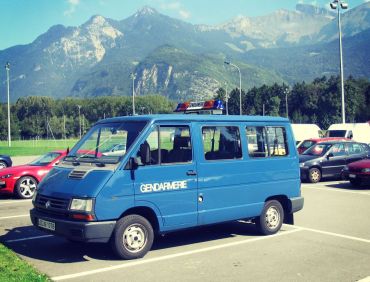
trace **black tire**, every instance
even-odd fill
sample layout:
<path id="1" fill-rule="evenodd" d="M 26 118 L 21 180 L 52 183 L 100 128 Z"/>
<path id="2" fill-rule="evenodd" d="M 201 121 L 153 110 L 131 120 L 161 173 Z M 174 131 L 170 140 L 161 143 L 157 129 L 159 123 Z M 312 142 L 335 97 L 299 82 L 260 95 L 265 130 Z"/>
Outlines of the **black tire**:
<path id="1" fill-rule="evenodd" d="M 267 202 L 266 202 L 263 209 L 261 214 L 256 220 L 256 225 L 260 233 L 264 235 L 271 235 L 277 233 L 280 229 L 283 223 L 284 219 L 284 211 L 282 206 L 279 201 L 275 200 L 271 200 Z"/>
<path id="2" fill-rule="evenodd" d="M 321 178 L 321 171 L 317 168 L 311 168 L 308 173 L 308 176 L 309 182 L 313 183 L 317 183 L 320 182 Z"/>
<path id="3" fill-rule="evenodd" d="M 129 260 L 143 257 L 151 248 L 153 243 L 154 238 L 154 234 L 152 226 L 149 221 L 145 218 L 139 215 L 129 215 L 122 218 L 117 222 L 111 239 L 111 245 L 113 250 L 120 258 Z"/>
<path id="4" fill-rule="evenodd" d="M 37 188 L 38 183 L 36 179 L 30 176 L 23 176 L 25 177 L 21 177 L 17 182 L 15 186 L 15 194 L 18 198 L 25 199 L 31 199 L 34 193 Z"/>
<path id="5" fill-rule="evenodd" d="M 352 186 L 357 187 L 355 186 L 360 186 L 362 182 L 361 179 L 349 179 L 350 182 Z"/>
<path id="6" fill-rule="evenodd" d="M 8 167 L 7 163 L 3 161 L 0 161 L 0 169 L 2 169 Z"/>

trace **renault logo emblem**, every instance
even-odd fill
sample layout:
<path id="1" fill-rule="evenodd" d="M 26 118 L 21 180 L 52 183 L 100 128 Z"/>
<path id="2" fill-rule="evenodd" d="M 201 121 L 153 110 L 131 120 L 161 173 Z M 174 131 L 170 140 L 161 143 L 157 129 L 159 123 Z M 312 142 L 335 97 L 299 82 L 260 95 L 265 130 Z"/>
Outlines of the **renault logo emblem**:
<path id="1" fill-rule="evenodd" d="M 50 201 L 47 201 L 45 204 L 45 208 L 49 209 L 47 208 L 49 208 L 51 204 Z"/>

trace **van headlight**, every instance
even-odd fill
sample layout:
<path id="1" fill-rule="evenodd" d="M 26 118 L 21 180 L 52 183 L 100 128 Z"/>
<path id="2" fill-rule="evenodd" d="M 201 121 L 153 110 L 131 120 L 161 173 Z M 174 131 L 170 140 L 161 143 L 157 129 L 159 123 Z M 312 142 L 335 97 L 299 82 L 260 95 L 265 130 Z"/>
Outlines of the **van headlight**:
<path id="1" fill-rule="evenodd" d="M 370 173 L 370 168 L 366 168 L 362 169 L 362 172 L 365 173 Z"/>
<path id="2" fill-rule="evenodd" d="M 93 199 L 72 199 L 70 207 L 71 212 L 72 211 L 78 211 L 91 212 L 93 209 Z"/>
<path id="3" fill-rule="evenodd" d="M 300 167 L 304 167 L 305 165 L 304 161 L 303 163 L 300 163 L 299 165 Z"/>

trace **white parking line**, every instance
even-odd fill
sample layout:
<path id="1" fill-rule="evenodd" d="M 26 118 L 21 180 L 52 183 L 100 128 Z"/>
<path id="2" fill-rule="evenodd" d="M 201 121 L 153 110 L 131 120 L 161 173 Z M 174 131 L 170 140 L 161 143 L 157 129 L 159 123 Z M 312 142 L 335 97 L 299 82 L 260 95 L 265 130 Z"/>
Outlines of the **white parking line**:
<path id="1" fill-rule="evenodd" d="M 295 230 L 302 230 L 309 231 L 322 234 L 338 237 L 362 242 L 366 243 L 370 243 L 370 240 L 368 239 L 361 238 L 347 235 L 336 233 L 321 230 L 309 228 L 294 225 L 292 227 L 297 229 Z"/>
<path id="2" fill-rule="evenodd" d="M 342 190 L 337 188 L 325 187 L 328 189 L 322 188 L 321 188 L 305 185 L 306 186 L 302 186 L 302 188 L 307 188 L 316 190 L 332 192 L 350 193 L 352 194 L 363 195 L 370 196 L 370 194 L 369 192 L 355 191 Z"/>
<path id="3" fill-rule="evenodd" d="M 168 260 L 180 257 L 216 250 L 240 245 L 273 238 L 286 235 L 297 232 L 302 230 L 298 229 L 294 229 L 287 231 L 281 232 L 277 234 L 269 236 L 264 236 L 256 238 L 251 239 L 247 239 L 240 241 L 227 243 L 210 247 L 207 247 L 195 250 L 178 253 L 149 259 L 142 259 L 121 264 L 113 266 L 87 271 L 66 275 L 53 277 L 52 276 L 51 280 L 58 281 L 70 279 L 109 271 L 141 265 L 161 261 Z"/>
<path id="4" fill-rule="evenodd" d="M 0 217 L 0 220 L 6 219 L 17 218 L 24 217 L 28 217 L 31 215 L 27 214 L 25 214 L 23 215 L 10 216 L 4 217 Z"/>
<path id="5" fill-rule="evenodd" d="M 43 235 L 41 236 L 28 237 L 26 238 L 14 239 L 5 241 L 5 243 L 19 242 L 22 241 L 32 240 L 44 238 L 50 237 L 54 237 L 54 235 Z"/>
<path id="6" fill-rule="evenodd" d="M 27 203 L 32 201 L 32 199 L 27 199 L 29 200 L 17 200 L 11 201 L 1 202 L 0 200 L 0 208 L 2 204 L 10 204 L 15 203 L 13 204 L 22 203 Z"/>

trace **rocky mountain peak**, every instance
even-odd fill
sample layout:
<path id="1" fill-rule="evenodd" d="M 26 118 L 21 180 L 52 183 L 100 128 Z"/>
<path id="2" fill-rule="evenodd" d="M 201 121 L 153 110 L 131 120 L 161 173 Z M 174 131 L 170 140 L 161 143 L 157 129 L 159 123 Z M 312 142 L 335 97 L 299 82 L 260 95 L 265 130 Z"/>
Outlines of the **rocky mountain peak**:
<path id="1" fill-rule="evenodd" d="M 134 17 L 146 16 L 151 15 L 158 14 L 158 12 L 153 8 L 149 6 L 144 6 L 135 13 Z"/>
<path id="2" fill-rule="evenodd" d="M 332 11 L 325 8 L 314 5 L 308 4 L 298 3 L 296 6 L 296 11 L 301 12 L 301 13 L 313 16 L 321 15 L 326 16 L 332 16 L 336 14 Z"/>

